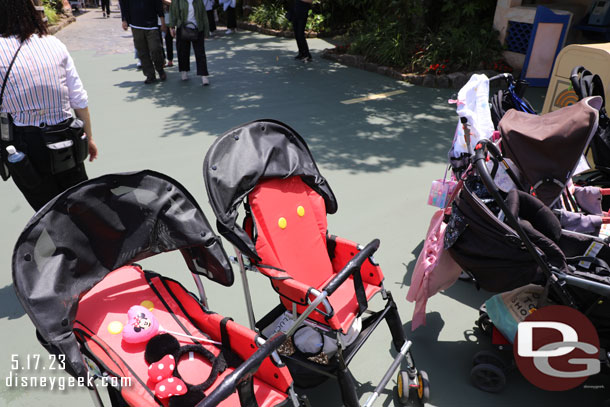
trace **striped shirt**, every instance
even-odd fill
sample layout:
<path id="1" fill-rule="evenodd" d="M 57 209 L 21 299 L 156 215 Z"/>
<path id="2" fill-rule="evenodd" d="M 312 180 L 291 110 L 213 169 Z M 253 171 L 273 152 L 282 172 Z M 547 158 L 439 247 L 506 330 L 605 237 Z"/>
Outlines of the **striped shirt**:
<path id="1" fill-rule="evenodd" d="M 4 95 L 1 111 L 10 113 L 16 126 L 27 126 L 54 125 L 72 117 L 71 108 L 78 109 L 88 107 L 87 93 L 84 89 L 73 62 L 64 44 L 54 37 L 49 35 L 40 37 L 35 34 L 25 41 L 16 59 L 9 76 Z M 15 36 L 0 37 L 0 85 L 4 79 L 9 65 L 19 45 L 19 39 Z"/>

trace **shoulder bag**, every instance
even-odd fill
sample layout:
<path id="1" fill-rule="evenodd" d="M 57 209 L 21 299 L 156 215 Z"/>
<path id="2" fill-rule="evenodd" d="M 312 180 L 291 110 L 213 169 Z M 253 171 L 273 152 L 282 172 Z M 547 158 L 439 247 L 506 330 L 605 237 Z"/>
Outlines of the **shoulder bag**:
<path id="1" fill-rule="evenodd" d="M 191 22 L 185 22 L 179 27 L 181 34 L 181 39 L 189 41 L 196 41 L 199 35 L 199 31 L 197 26 Z M 182 1 L 178 0 L 179 8 L 181 8 L 183 3 Z M 179 14 L 182 14 L 181 10 Z"/>
<path id="2" fill-rule="evenodd" d="M 13 121 L 11 115 L 7 112 L 5 113 L 0 113 L 0 176 L 5 182 L 10 177 L 10 173 L 6 163 L 6 147 L 12 140 Z M 7 69 L 0 92 L 0 111 L 2 104 L 4 94 L 9 75 L 19 52 L 24 42 L 22 41 L 15 53 Z"/>

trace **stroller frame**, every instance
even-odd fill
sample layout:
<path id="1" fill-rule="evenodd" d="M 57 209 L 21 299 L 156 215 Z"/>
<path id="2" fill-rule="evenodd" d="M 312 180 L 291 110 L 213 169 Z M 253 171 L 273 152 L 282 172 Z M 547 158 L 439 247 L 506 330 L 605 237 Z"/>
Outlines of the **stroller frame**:
<path id="1" fill-rule="evenodd" d="M 224 286 L 233 285 L 233 273 L 219 238 L 213 233 L 198 204 L 186 189 L 170 177 L 148 170 L 135 173 L 110 174 L 93 179 L 72 188 L 55 198 L 27 224 L 17 243 L 13 259 L 13 277 L 17 295 L 37 329 L 39 341 L 51 353 L 65 354 L 67 372 L 74 376 L 91 376 L 95 380 L 110 377 L 132 376 L 137 386 L 135 392 L 123 393 L 124 388 L 108 386 L 111 404 L 139 401 L 133 405 L 155 405 L 160 402 L 141 378 L 142 371 L 133 370 L 115 349 L 118 342 L 97 335 L 106 312 L 100 309 L 101 319 L 97 319 L 98 302 L 93 297 L 107 298 L 109 286 L 114 294 L 121 294 L 127 304 L 139 297 L 114 287 L 119 280 L 142 292 L 149 292 L 166 315 L 187 333 L 188 326 L 204 335 L 210 334 L 221 346 L 217 348 L 220 355 L 224 346 L 244 361 L 227 366 L 235 369 L 229 375 L 234 381 L 215 381 L 216 390 L 230 389 L 229 395 L 237 390 L 240 406 L 257 407 L 254 376 L 264 362 L 273 371 L 266 373 L 271 380 L 258 378 L 259 383 L 281 395 L 282 405 L 306 406 L 304 400 L 297 397 L 290 375 L 276 352 L 277 347 L 284 341 L 283 334 L 265 340 L 254 332 L 209 310 L 199 273 Z M 144 270 L 134 262 L 172 250 L 180 250 L 200 292 L 198 298 L 177 281 Z M 88 389 L 94 407 L 104 407 L 102 399 L 95 385 Z M 41 308 L 52 309 L 60 322 L 39 316 Z M 88 346 L 92 343 L 109 357 L 112 363 L 110 368 L 99 356 L 100 352 Z M 48 246 L 35 263 L 31 261 L 39 244 Z M 99 244 L 107 241 L 109 235 L 113 241 L 103 250 L 95 250 Z M 122 302 L 107 312 L 121 315 Z M 57 329 L 66 334 L 58 341 L 55 336 Z M 162 289 L 171 300 L 167 302 L 157 289 Z M 95 325 L 88 326 L 86 318 L 91 315 Z M 83 236 L 80 240 L 62 238 L 73 235 Z M 237 346 L 230 347 L 231 338 L 238 339 Z M 103 282 L 109 274 L 114 274 L 105 287 Z M 82 316 L 77 315 L 79 306 L 84 306 Z M 111 355 L 120 355 L 116 364 Z M 180 323 L 176 317 L 178 313 L 184 318 Z M 147 392 L 137 392 L 146 387 Z M 115 302 L 121 296 L 113 296 Z"/>
<path id="2" fill-rule="evenodd" d="M 345 405 L 350 407 L 360 406 L 356 390 L 355 381 L 348 369 L 349 364 L 377 326 L 385 319 L 392 334 L 394 347 L 399 352 L 373 393 L 362 407 L 370 407 L 375 401 L 383 390 L 403 359 L 407 359 L 407 373 L 409 377 L 411 387 L 420 386 L 418 372 L 414 364 L 412 356 L 408 353 L 412 345 L 412 341 L 406 341 L 402 328 L 396 305 L 390 292 L 386 290 L 382 282 L 381 294 L 386 303 L 383 309 L 375 312 L 367 310 L 368 316 L 363 319 L 361 332 L 353 343 L 346 347 L 342 340 L 340 332 L 334 331 L 339 348 L 336 356 L 339 366 L 336 374 L 332 374 L 317 367 L 315 363 L 302 358 L 297 358 L 290 356 L 283 357 L 316 373 L 338 380 Z M 296 304 L 291 312 L 292 316 L 295 321 L 293 326 L 286 334 L 286 338 L 290 337 L 303 323 L 328 332 L 333 332 L 330 328 L 306 319 L 322 304 L 329 313 L 332 309 L 328 297 L 359 268 L 365 260 L 369 260 L 376 264 L 372 254 L 379 246 L 379 241 L 376 239 L 365 247 L 357 246 L 361 250 L 331 282 L 322 291 L 312 290 L 315 297 L 310 303 L 305 311 L 297 317 Z M 238 248 L 234 247 L 237 256 L 230 259 L 239 265 L 240 273 L 242 279 L 248 314 L 251 329 L 260 332 L 286 310 L 281 303 L 257 322 L 255 318 L 252 299 L 248 282 L 247 271 L 252 271 L 260 273 L 256 267 L 250 264 L 249 259 L 240 252 Z"/>
<path id="3" fill-rule="evenodd" d="M 475 147 L 473 163 L 481 180 L 504 214 L 508 225 L 516 231 L 524 245 L 546 277 L 546 284 L 540 304 L 548 298 L 550 288 L 564 305 L 577 308 L 574 299 L 566 287 L 572 286 L 584 289 L 604 297 L 610 297 L 610 287 L 594 281 L 569 275 L 548 264 L 543 258 L 515 217 L 507 207 L 485 163 L 487 152 L 489 152 L 495 168 L 498 162 L 502 163 L 510 177 L 516 179 L 515 175 L 505 161 L 497 146 L 488 140 L 481 140 Z M 610 364 L 610 350 L 606 350 L 608 355 L 601 355 L 606 362 Z"/>
<path id="4" fill-rule="evenodd" d="M 383 274 L 372 256 L 379 246 L 379 240 L 375 239 L 364 247 L 329 234 L 326 224 L 326 215 L 334 213 L 338 209 L 334 194 L 321 174 L 303 138 L 292 129 L 279 121 L 264 119 L 244 124 L 229 130 L 218 138 L 206 154 L 203 171 L 210 204 L 216 216 L 218 232 L 234 245 L 236 256 L 230 260 L 239 265 L 250 328 L 260 332 L 283 314 L 295 321 L 286 334 L 287 338 L 292 336 L 298 328 L 308 325 L 324 336 L 336 339 L 337 351 L 327 359 L 332 363 L 317 363 L 308 359 L 309 355 L 299 352 L 281 357 L 292 371 L 296 386 L 313 388 L 329 377 L 338 380 L 344 406 L 360 407 L 356 384 L 348 366 L 374 330 L 384 319 L 388 325 L 397 354 L 394 361 L 365 405 L 370 407 L 403 360 L 407 358 L 407 370 L 399 375 L 408 393 L 410 388 L 420 388 L 420 401 L 428 391 L 427 374 L 416 369 L 410 351 L 412 343 L 406 340 L 396 305 L 391 294 L 383 285 Z M 281 209 L 283 205 L 301 205 L 290 200 L 298 196 L 307 209 L 297 216 L 310 215 L 301 225 L 314 225 L 290 236 L 310 236 L 315 255 L 327 264 L 301 263 L 290 266 L 279 261 L 267 263 L 254 242 L 291 241 L 279 236 L 267 235 L 264 213 L 274 213 L 275 206 L 261 209 L 259 195 Z M 252 297 L 247 274 L 251 270 L 267 276 L 283 302 L 259 320 L 255 317 Z M 320 270 L 320 280 L 301 282 L 298 276 L 292 277 L 290 270 L 299 270 L 300 264 Z M 347 334 L 356 316 L 362 316 L 362 329 L 349 347 L 342 340 L 341 334 Z M 367 310 L 368 300 L 380 292 L 386 304 L 380 311 Z M 243 206 L 245 210 L 243 229 L 237 225 L 238 208 Z M 284 281 L 294 282 L 290 293 L 282 292 Z M 340 293 L 334 303 L 330 296 L 340 289 Z M 344 286 L 353 277 L 354 289 Z M 264 198 L 266 191 L 273 191 L 272 198 Z M 266 248 L 273 247 L 268 243 L 260 243 Z M 365 267 L 370 273 L 361 272 Z"/>

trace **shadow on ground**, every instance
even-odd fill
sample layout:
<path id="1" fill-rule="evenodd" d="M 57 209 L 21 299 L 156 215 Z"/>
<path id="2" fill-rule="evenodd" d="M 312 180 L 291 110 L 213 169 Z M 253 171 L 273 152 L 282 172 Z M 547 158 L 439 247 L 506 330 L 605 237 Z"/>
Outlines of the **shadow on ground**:
<path id="1" fill-rule="evenodd" d="M 0 288 L 0 319 L 6 318 L 10 320 L 19 318 L 25 314 L 24 310 L 16 296 L 13 284 L 6 285 L 8 286 Z"/>
<path id="2" fill-rule="evenodd" d="M 127 101 L 149 100 L 159 107 L 179 107 L 178 112 L 166 119 L 161 137 L 190 136 L 202 132 L 217 136 L 240 124 L 254 119 L 273 118 L 284 122 L 297 130 L 307 141 L 317 161 L 328 168 L 356 171 L 379 172 L 406 165 L 417 166 L 424 162 L 444 162 L 455 124 L 454 108 L 445 103 L 451 91 L 416 87 L 385 78 L 380 86 L 377 78 L 373 87 L 366 84 L 372 74 L 317 58 L 309 65 L 292 60 L 292 53 L 285 50 L 285 40 L 270 38 L 243 32 L 236 37 L 222 37 L 206 42 L 209 69 L 211 74 L 211 86 L 203 88 L 192 70 L 190 81 L 179 81 L 177 68 L 169 68 L 169 77 L 167 83 L 144 86 L 139 76 L 137 81 L 127 81 L 114 85 L 127 90 Z M 405 92 L 387 99 L 348 104 L 340 102 L 372 94 L 377 94 L 401 89 Z M 269 118 L 269 111 L 277 111 L 277 115 Z M 270 74 L 274 78 L 273 85 L 269 85 Z"/>

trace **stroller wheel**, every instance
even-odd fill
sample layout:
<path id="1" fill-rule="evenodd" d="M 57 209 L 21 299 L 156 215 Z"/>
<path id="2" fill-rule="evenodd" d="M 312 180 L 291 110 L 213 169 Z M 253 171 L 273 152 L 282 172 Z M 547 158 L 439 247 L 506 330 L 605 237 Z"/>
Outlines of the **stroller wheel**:
<path id="1" fill-rule="evenodd" d="M 484 333 L 488 335 L 492 335 L 492 330 L 493 324 L 489 316 L 486 312 L 482 312 L 476 322 L 477 327 Z"/>
<path id="2" fill-rule="evenodd" d="M 484 364 L 490 364 L 495 366 L 505 371 L 508 367 L 504 359 L 495 353 L 490 351 L 480 351 L 474 355 L 473 360 L 473 366 Z"/>
<path id="3" fill-rule="evenodd" d="M 430 398 L 430 385 L 429 378 L 427 372 L 422 370 L 418 372 L 417 379 L 418 377 L 418 386 L 416 390 L 417 397 L 423 405 L 423 404 L 428 402 Z"/>
<path id="4" fill-rule="evenodd" d="M 399 404 L 405 406 L 408 404 L 410 392 L 410 383 L 413 381 L 409 377 L 408 372 L 404 371 L 399 371 L 397 377 L 397 393 Z"/>
<path id="5" fill-rule="evenodd" d="M 473 384 L 479 389 L 487 392 L 496 393 L 501 391 L 505 387 L 506 381 L 506 377 L 502 369 L 492 364 L 482 363 L 473 367 L 471 371 L 471 379 Z"/>

